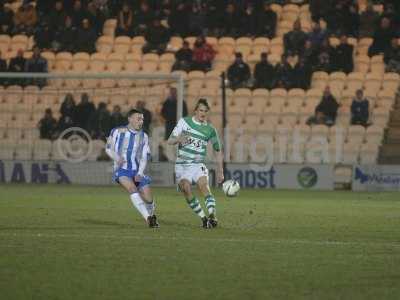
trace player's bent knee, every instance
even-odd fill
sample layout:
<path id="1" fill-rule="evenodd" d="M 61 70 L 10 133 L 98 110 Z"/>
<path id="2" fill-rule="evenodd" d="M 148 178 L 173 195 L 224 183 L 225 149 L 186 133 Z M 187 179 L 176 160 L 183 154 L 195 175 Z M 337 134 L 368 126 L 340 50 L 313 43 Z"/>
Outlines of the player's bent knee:
<path id="1" fill-rule="evenodd" d="M 179 186 L 182 192 L 186 195 L 191 194 L 191 184 L 187 181 L 181 181 L 179 184 Z"/>

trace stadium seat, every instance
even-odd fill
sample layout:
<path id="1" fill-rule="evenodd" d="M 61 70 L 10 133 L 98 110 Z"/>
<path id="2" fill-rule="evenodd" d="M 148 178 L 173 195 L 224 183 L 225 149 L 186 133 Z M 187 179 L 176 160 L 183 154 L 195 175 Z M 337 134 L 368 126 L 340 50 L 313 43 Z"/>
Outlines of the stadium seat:
<path id="1" fill-rule="evenodd" d="M 363 126 L 357 125 L 352 125 L 348 128 L 347 143 L 356 144 L 361 144 L 364 140 L 365 133 L 365 129 Z"/>
<path id="2" fill-rule="evenodd" d="M 342 162 L 344 164 L 356 164 L 358 163 L 359 153 L 359 145 L 357 144 L 349 144 L 347 143 L 343 145 L 343 149 Z"/>

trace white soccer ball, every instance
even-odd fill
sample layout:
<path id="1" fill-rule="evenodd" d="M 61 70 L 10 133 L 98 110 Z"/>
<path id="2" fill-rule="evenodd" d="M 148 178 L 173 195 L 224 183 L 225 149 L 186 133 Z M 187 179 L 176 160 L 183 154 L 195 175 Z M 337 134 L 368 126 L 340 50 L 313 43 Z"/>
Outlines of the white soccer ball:
<path id="1" fill-rule="evenodd" d="M 222 188 L 225 195 L 229 197 L 236 197 L 240 189 L 240 184 L 235 180 L 231 180 L 233 179 L 229 180 L 228 180 L 223 183 Z"/>

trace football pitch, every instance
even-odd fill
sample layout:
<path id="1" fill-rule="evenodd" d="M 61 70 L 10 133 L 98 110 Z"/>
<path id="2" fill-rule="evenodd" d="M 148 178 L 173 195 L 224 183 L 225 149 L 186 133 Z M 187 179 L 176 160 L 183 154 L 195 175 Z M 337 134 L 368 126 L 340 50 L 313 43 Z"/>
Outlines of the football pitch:
<path id="1" fill-rule="evenodd" d="M 236 199 L 225 198 L 219 190 L 215 192 L 220 227 L 210 231 L 200 228 L 200 221 L 188 207 L 180 195 L 173 189 L 154 189 L 160 225 L 160 229 L 149 229 L 133 207 L 125 193 L 117 187 L 98 187 L 39 185 L 0 185 L 0 299 L 168 299 L 392 299 L 400 299 L 400 198 L 398 193 L 370 193 L 242 190 Z"/>

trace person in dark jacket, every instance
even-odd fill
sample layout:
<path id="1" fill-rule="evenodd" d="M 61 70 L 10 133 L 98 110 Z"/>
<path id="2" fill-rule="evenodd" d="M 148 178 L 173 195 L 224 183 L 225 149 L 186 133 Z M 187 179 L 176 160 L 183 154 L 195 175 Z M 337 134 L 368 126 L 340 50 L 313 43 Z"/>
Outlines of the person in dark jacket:
<path id="1" fill-rule="evenodd" d="M 289 56 L 292 55 L 296 55 L 301 53 L 307 39 L 307 34 L 303 31 L 302 30 L 300 20 L 296 20 L 293 25 L 293 30 L 288 32 L 284 36 L 284 41 L 285 51 Z"/>
<path id="2" fill-rule="evenodd" d="M 146 43 L 143 47 L 143 53 L 147 53 L 153 51 L 157 52 L 160 56 L 165 50 L 170 37 L 167 28 L 164 27 L 161 23 L 159 19 L 155 19 L 153 22 L 152 26 L 150 26 L 147 30 L 145 35 Z"/>
<path id="3" fill-rule="evenodd" d="M 233 3 L 229 3 L 226 7 L 225 11 L 222 17 L 222 34 L 225 36 L 237 37 L 241 28 L 241 19 L 240 15 L 235 6 Z"/>
<path id="4" fill-rule="evenodd" d="M 228 68 L 227 75 L 230 82 L 230 85 L 232 89 L 236 89 L 247 85 L 251 75 L 249 65 L 244 62 L 242 54 L 238 52 L 238 53 L 235 54 L 235 60 L 233 64 Z"/>
<path id="5" fill-rule="evenodd" d="M 370 47 L 368 51 L 368 55 L 371 56 L 377 55 L 381 53 L 383 53 L 390 47 L 391 41 L 395 36 L 395 33 L 388 18 L 382 18 L 380 25 L 380 26 L 375 33 L 373 37 L 373 42 Z"/>
<path id="6" fill-rule="evenodd" d="M 68 93 L 65 97 L 64 101 L 61 105 L 60 112 L 61 115 L 58 124 L 58 131 L 61 132 L 71 127 L 75 126 L 76 122 L 76 108 L 75 101 L 72 94 Z"/>
<path id="7" fill-rule="evenodd" d="M 82 20 L 82 22 L 81 27 L 77 30 L 76 43 L 76 50 L 78 51 L 92 53 L 95 51 L 95 44 L 97 37 L 96 32 L 92 26 L 91 25 L 89 19 L 86 18 Z"/>
<path id="8" fill-rule="evenodd" d="M 111 120 L 111 128 L 114 128 L 127 124 L 127 120 L 123 115 L 121 111 L 121 107 L 119 105 L 115 105 L 113 108 L 113 110 L 110 116 Z"/>
<path id="9" fill-rule="evenodd" d="M 36 73 L 47 73 L 48 71 L 48 64 L 46 59 L 41 56 L 41 51 L 36 45 L 33 50 L 33 54 L 31 58 L 26 61 L 25 68 L 25 72 Z M 37 85 L 41 87 L 45 85 L 47 81 L 46 80 L 46 79 L 41 78 L 37 78 L 35 79 L 29 79 L 27 80 L 27 84 Z"/>
<path id="10" fill-rule="evenodd" d="M 65 23 L 63 28 L 61 28 L 55 38 L 55 41 L 57 45 L 57 48 L 61 51 L 65 51 L 73 53 L 76 51 L 76 47 L 75 47 L 77 35 L 77 31 L 76 27 L 73 26 L 72 18 L 68 16 L 65 19 Z"/>
<path id="11" fill-rule="evenodd" d="M 320 102 L 317 106 L 315 110 L 315 115 L 309 118 L 307 122 L 308 125 L 317 124 L 324 124 L 329 126 L 334 125 L 337 116 L 337 112 L 339 107 L 339 105 L 334 97 L 331 93 L 329 87 L 326 87 L 322 98 Z"/>
<path id="12" fill-rule="evenodd" d="M 397 38 L 393 38 L 391 42 L 391 47 L 385 51 L 384 57 L 384 61 L 386 65 L 386 72 L 395 72 L 400 73 L 400 49 L 399 44 Z"/>
<path id="13" fill-rule="evenodd" d="M 57 122 L 55 118 L 54 118 L 52 114 L 52 110 L 48 107 L 45 111 L 44 117 L 39 121 L 38 126 L 40 133 L 40 138 L 43 139 L 48 139 L 50 140 L 54 138 L 57 127 Z"/>
<path id="14" fill-rule="evenodd" d="M 172 132 L 175 126 L 176 126 L 177 118 L 177 92 L 176 88 L 170 88 L 170 93 L 168 97 L 163 104 L 161 112 L 162 117 L 165 119 L 165 140 L 167 140 Z M 187 106 L 185 100 L 183 103 L 183 117 L 187 115 Z"/>
<path id="15" fill-rule="evenodd" d="M 146 110 L 146 105 L 145 101 L 143 101 L 139 100 L 138 102 L 137 100 L 136 108 L 142 112 L 143 112 L 144 119 L 143 122 L 143 131 L 149 135 L 150 131 L 150 127 L 152 120 L 152 114 L 147 108 Z"/>
<path id="16" fill-rule="evenodd" d="M 175 10 L 174 8 L 168 18 L 168 22 L 170 29 L 172 35 L 176 35 L 184 37 L 186 36 L 188 31 L 189 21 L 188 10 L 185 3 L 179 2 Z"/>
<path id="17" fill-rule="evenodd" d="M 347 36 L 343 35 L 342 35 L 340 39 L 340 44 L 335 48 L 334 53 L 333 66 L 336 72 L 337 71 L 341 71 L 346 73 L 347 74 L 353 71 L 354 66 L 353 59 L 353 46 L 348 43 Z"/>
<path id="18" fill-rule="evenodd" d="M 257 35 L 260 36 L 265 36 L 269 38 L 273 38 L 275 35 L 277 23 L 277 14 L 271 9 L 271 5 L 269 3 L 265 3 L 261 12 L 257 14 L 257 18 L 256 22 L 257 26 Z"/>
<path id="19" fill-rule="evenodd" d="M 295 86 L 293 87 L 300 88 L 306 90 L 310 88 L 311 84 L 312 74 L 312 66 L 305 61 L 305 60 L 300 58 L 298 62 L 295 66 L 295 71 L 294 69 L 295 75 Z"/>
<path id="20" fill-rule="evenodd" d="M 89 128 L 89 120 L 94 112 L 95 112 L 95 107 L 93 103 L 89 101 L 89 96 L 86 92 L 81 95 L 81 100 L 79 104 L 76 107 L 76 126 L 77 126 L 86 130 L 90 129 Z"/>
<path id="21" fill-rule="evenodd" d="M 99 102 L 97 110 L 92 114 L 92 117 L 90 121 L 90 131 L 92 138 L 105 140 L 111 129 L 111 118 L 110 113 L 107 108 L 107 104 L 103 102 Z"/>
<path id="22" fill-rule="evenodd" d="M 176 61 L 175 62 L 172 68 L 172 70 L 182 70 L 187 71 L 187 72 L 191 70 L 193 59 L 193 51 L 190 49 L 188 41 L 184 41 L 181 49 L 178 50 L 175 54 Z"/>
<path id="23" fill-rule="evenodd" d="M 351 124 L 353 125 L 357 125 L 368 126 L 369 112 L 369 103 L 367 99 L 363 97 L 363 91 L 361 90 L 357 90 L 356 92 L 356 96 L 353 100 L 351 106 Z"/>
<path id="24" fill-rule="evenodd" d="M 53 29 L 51 28 L 47 22 L 46 22 L 41 25 L 43 26 L 38 27 L 34 35 L 35 45 L 41 49 L 50 49 L 52 48 L 52 44 L 54 40 L 55 34 Z"/>
<path id="25" fill-rule="evenodd" d="M 25 70 L 26 59 L 24 58 L 24 54 L 23 50 L 19 49 L 15 57 L 11 58 L 8 68 L 8 72 L 24 72 Z M 23 85 L 25 80 L 21 79 L 9 79 L 7 84 L 14 85 L 12 84 L 19 85 Z"/>
<path id="26" fill-rule="evenodd" d="M 273 65 L 268 62 L 268 58 L 267 53 L 263 52 L 260 56 L 260 62 L 258 62 L 255 66 L 254 74 L 255 84 L 254 88 L 264 88 L 268 89 L 272 88 L 273 84 L 275 80 L 275 69 Z"/>

